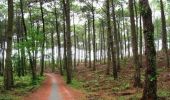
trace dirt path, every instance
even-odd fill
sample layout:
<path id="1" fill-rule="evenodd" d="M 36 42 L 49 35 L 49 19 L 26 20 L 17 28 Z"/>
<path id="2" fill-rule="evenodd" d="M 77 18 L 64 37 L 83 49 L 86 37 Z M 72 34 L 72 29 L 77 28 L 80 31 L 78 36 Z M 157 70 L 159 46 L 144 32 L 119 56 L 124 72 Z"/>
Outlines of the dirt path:
<path id="1" fill-rule="evenodd" d="M 78 91 L 67 86 L 61 76 L 56 74 L 48 73 L 46 75 L 46 79 L 45 81 L 40 88 L 28 96 L 23 99 L 26 100 L 81 100 L 83 99 L 79 97 L 83 97 L 83 94 Z"/>

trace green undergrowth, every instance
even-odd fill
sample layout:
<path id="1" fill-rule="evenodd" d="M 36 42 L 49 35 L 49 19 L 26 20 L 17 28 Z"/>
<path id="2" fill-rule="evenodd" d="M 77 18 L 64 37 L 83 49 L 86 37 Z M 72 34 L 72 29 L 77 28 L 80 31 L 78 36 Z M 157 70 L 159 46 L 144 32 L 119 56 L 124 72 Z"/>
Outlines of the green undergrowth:
<path id="1" fill-rule="evenodd" d="M 73 78 L 72 83 L 71 82 L 70 86 L 76 89 L 81 89 L 82 87 L 82 82 L 77 80 L 78 79 Z"/>
<path id="2" fill-rule="evenodd" d="M 157 95 L 158 93 L 158 100 L 169 100 L 170 98 L 170 91 L 166 90 L 161 90 L 163 89 L 159 90 L 158 89 Z M 116 100 L 127 100 L 128 97 L 128 100 L 139 100 L 142 96 L 142 92 L 138 92 L 132 95 L 126 96 L 121 96 Z"/>
<path id="3" fill-rule="evenodd" d="M 76 79 L 76 77 L 72 77 L 72 81 L 70 85 L 69 83 L 69 86 L 76 89 L 82 90 L 83 86 L 83 82 Z M 67 78 L 66 79 L 66 75 L 65 73 L 63 77 L 65 82 L 66 82 Z"/>
<path id="4" fill-rule="evenodd" d="M 170 91 L 169 90 L 161 89 L 160 91 L 159 89 L 157 93 L 159 97 L 165 97 L 170 99 Z"/>
<path id="5" fill-rule="evenodd" d="M 25 96 L 27 95 L 32 91 L 38 88 L 38 86 L 39 88 L 45 78 L 40 76 L 34 81 L 33 82 L 30 75 L 28 75 L 26 76 L 21 77 L 15 76 L 14 79 L 14 87 L 12 89 L 8 91 L 4 90 L 3 85 L 3 77 L 0 77 L 0 100 L 20 100 Z"/>

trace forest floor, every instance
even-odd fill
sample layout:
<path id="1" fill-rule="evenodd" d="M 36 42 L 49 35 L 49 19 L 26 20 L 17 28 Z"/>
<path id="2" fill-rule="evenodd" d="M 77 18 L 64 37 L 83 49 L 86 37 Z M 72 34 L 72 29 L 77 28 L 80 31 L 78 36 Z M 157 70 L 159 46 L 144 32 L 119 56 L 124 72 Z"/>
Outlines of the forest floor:
<path id="1" fill-rule="evenodd" d="M 83 93 L 78 90 L 67 85 L 63 77 L 58 74 L 51 73 L 47 73 L 46 72 L 45 77 L 38 77 L 41 78 L 37 80 L 37 85 L 32 85 L 31 83 L 31 79 L 29 76 L 21 77 L 15 77 L 15 85 L 13 89 L 9 91 L 7 91 L 3 90 L 2 85 L 3 79 L 4 78 L 0 77 L 0 100 L 84 100 L 85 96 Z"/>
<path id="2" fill-rule="evenodd" d="M 24 100 L 83 100 L 83 96 L 84 97 L 85 97 L 81 92 L 66 85 L 65 81 L 63 80 L 61 76 L 57 74 L 47 73 L 46 76 L 47 76 L 46 79 L 40 88 L 35 91 L 29 95 L 24 98 Z M 82 97 L 82 98 L 78 98 L 81 97 Z"/>
<path id="3" fill-rule="evenodd" d="M 96 71 L 92 71 L 92 68 L 85 67 L 84 63 L 79 63 L 77 70 L 74 76 L 75 76 L 75 80 L 77 80 L 80 84 L 81 90 L 85 92 L 87 100 L 139 100 L 142 96 L 143 89 L 141 88 L 134 88 L 133 85 L 133 77 L 134 69 L 131 57 L 127 59 L 121 61 L 121 69 L 117 76 L 119 76 L 117 80 L 113 80 L 115 79 L 113 78 L 111 73 L 111 75 L 106 75 L 106 64 L 99 64 L 99 62 L 96 66 Z M 157 83 L 158 87 L 158 95 L 160 98 L 160 100 L 170 100 L 170 68 L 165 68 L 165 56 L 164 58 L 160 52 L 159 55 L 157 57 L 157 67 L 158 79 Z M 144 79 L 145 61 L 143 61 L 143 68 L 141 68 L 141 79 L 143 85 L 144 83 Z"/>
<path id="4" fill-rule="evenodd" d="M 31 75 L 26 75 L 21 77 L 15 76 L 14 78 L 14 82 L 15 80 L 13 88 L 10 90 L 4 90 L 3 85 L 3 78 L 4 77 L 0 76 L 0 100 L 22 100 L 23 96 L 27 95 L 28 94 L 32 91 L 34 91 L 38 89 L 44 80 L 46 78 L 44 77 L 39 76 L 34 82 L 34 85 L 32 82 Z"/>

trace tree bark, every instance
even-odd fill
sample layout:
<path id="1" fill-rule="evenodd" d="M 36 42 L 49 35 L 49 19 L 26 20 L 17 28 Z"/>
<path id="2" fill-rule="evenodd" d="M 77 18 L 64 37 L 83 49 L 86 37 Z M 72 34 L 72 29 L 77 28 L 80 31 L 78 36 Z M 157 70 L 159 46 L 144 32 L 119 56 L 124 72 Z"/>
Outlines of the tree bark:
<path id="1" fill-rule="evenodd" d="M 95 65 L 96 61 L 96 41 L 95 43 L 96 39 L 96 35 L 95 30 L 96 32 L 95 27 L 95 12 L 93 11 L 95 11 L 93 3 L 94 3 L 94 0 L 92 0 L 92 8 L 93 22 L 93 59 L 94 57 L 93 62 L 93 71 L 97 70 L 96 69 Z"/>
<path id="2" fill-rule="evenodd" d="M 43 26 L 43 40 L 41 54 L 41 70 L 40 75 L 43 76 L 44 72 L 44 57 L 45 51 L 44 53 L 45 47 L 45 24 L 44 17 L 43 6 L 42 8 L 43 4 L 43 0 L 40 0 L 40 6 L 41 14 L 41 18 Z"/>
<path id="3" fill-rule="evenodd" d="M 160 0 L 161 13 L 162 27 L 162 49 L 166 58 L 166 67 L 170 67 L 170 65 L 168 53 L 167 40 L 167 35 L 166 24 L 166 20 L 164 12 L 164 5 L 162 0 Z"/>
<path id="4" fill-rule="evenodd" d="M 113 45 L 114 47 L 113 40 L 113 36 L 111 32 L 111 22 L 110 15 L 110 11 L 109 7 L 110 9 L 110 4 L 109 0 L 106 1 L 107 7 L 106 5 L 107 11 L 107 28 L 108 42 L 108 69 L 109 67 L 112 59 L 113 74 L 113 76 L 116 80 L 118 76 L 117 75 L 116 60 L 116 58 L 114 49 Z M 107 73 L 108 74 L 109 74 L 108 71 L 109 72 L 107 68 Z M 111 57 L 110 55 L 111 53 Z"/>
<path id="5" fill-rule="evenodd" d="M 134 78 L 134 87 L 141 87 L 141 81 L 140 76 L 141 78 L 140 71 L 140 66 L 138 52 L 138 47 L 137 38 L 136 29 L 134 17 L 133 2 L 133 0 L 129 0 L 129 7 L 130 15 L 131 29 L 131 35 L 132 39 L 131 37 L 132 42 L 132 46 L 133 56 L 133 61 L 135 69 Z"/>
<path id="6" fill-rule="evenodd" d="M 6 90 L 10 90 L 12 88 L 13 84 L 13 79 L 12 64 L 12 57 L 11 59 L 12 51 L 12 44 L 13 28 L 13 23 L 14 13 L 13 0 L 8 0 L 8 24 L 6 36 L 7 44 L 6 54 L 6 58 L 5 63 L 6 63 L 5 67 L 4 78 L 4 87 Z"/>
<path id="7" fill-rule="evenodd" d="M 91 23 L 90 22 L 90 18 L 88 18 L 88 42 L 89 48 L 88 46 L 89 51 L 88 49 L 89 53 L 89 68 L 91 68 L 91 39 L 90 36 L 91 38 L 90 33 L 91 27 L 90 29 Z"/>
<path id="8" fill-rule="evenodd" d="M 156 52 L 154 44 L 154 27 L 152 21 L 152 12 L 148 2 L 148 0 L 140 0 L 140 4 L 142 11 L 141 9 L 141 13 L 143 20 L 143 28 L 145 44 L 145 48 L 146 64 L 145 81 L 144 87 L 142 100 L 157 100 L 157 84 L 156 67 Z"/>
<path id="9" fill-rule="evenodd" d="M 65 9 L 66 13 L 66 27 L 67 25 L 66 30 L 67 44 L 67 56 L 68 60 L 67 58 L 68 65 L 66 69 L 67 75 L 67 84 L 70 84 L 72 81 L 72 58 L 71 45 L 72 47 L 71 42 L 71 36 L 70 21 L 70 0 L 66 0 L 66 6 L 65 4 L 66 10 Z"/>
<path id="10" fill-rule="evenodd" d="M 57 33 L 57 37 L 58 51 L 58 56 L 59 64 L 60 74 L 63 75 L 63 70 L 61 60 L 61 51 L 60 47 L 61 49 L 60 37 L 59 26 L 58 22 L 57 9 L 55 5 L 55 28 Z"/>
<path id="11" fill-rule="evenodd" d="M 123 41 L 119 39 L 118 35 L 116 22 L 115 11 L 115 6 L 113 0 L 112 1 L 112 16 L 113 20 L 114 32 L 114 37 L 116 48 L 115 47 L 116 51 L 116 56 L 117 60 L 116 63 L 117 61 L 116 66 L 117 70 L 120 70 L 120 60 L 119 56 L 120 52 L 119 51 L 119 47 L 123 45 L 122 44 L 120 45 L 119 46 L 119 41 Z M 119 35 L 120 35 L 120 34 L 119 33 Z M 123 51 L 123 50 L 122 49 L 122 51 Z"/>

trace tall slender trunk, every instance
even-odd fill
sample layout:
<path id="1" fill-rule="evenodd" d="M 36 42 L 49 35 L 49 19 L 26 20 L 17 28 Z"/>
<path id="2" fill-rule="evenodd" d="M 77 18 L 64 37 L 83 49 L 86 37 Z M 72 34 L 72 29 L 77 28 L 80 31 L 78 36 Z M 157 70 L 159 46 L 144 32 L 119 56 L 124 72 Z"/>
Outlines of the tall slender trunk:
<path id="1" fill-rule="evenodd" d="M 166 20 L 164 12 L 164 7 L 163 2 L 164 1 L 160 0 L 161 14 L 162 28 L 162 49 L 166 58 L 166 67 L 170 67 L 170 65 L 168 53 L 167 40 L 167 35 L 166 24 Z"/>
<path id="2" fill-rule="evenodd" d="M 55 66 L 54 55 L 54 34 L 55 33 L 51 32 L 51 43 L 52 55 L 52 72 L 56 71 L 55 70 Z"/>
<path id="3" fill-rule="evenodd" d="M 72 27 L 74 27 L 73 32 L 74 30 L 74 67 L 75 69 L 77 65 L 76 64 L 76 53 L 77 55 L 76 50 L 77 52 L 76 47 L 76 32 L 75 19 L 75 15 L 73 13 L 73 22 L 74 26 Z"/>
<path id="4" fill-rule="evenodd" d="M 63 14 L 63 17 L 62 15 L 63 21 L 63 29 L 64 37 L 63 35 L 64 40 L 63 38 L 64 42 L 64 51 L 63 58 L 64 56 L 63 60 L 64 59 L 63 69 L 65 70 L 66 69 L 68 64 L 67 63 L 67 51 L 66 53 L 67 49 L 67 46 L 66 41 L 67 43 L 66 34 L 66 13 L 65 4 L 65 0 L 62 0 L 63 8 L 63 12 L 62 10 Z"/>
<path id="5" fill-rule="evenodd" d="M 93 71 L 97 70 L 96 69 L 95 62 L 96 64 L 96 35 L 95 30 L 96 32 L 95 27 L 95 14 L 94 10 L 95 12 L 94 5 L 94 0 L 92 0 L 92 8 L 93 22 Z"/>
<path id="6" fill-rule="evenodd" d="M 84 38 L 85 42 L 84 40 L 85 44 L 85 66 L 87 66 L 87 45 L 88 47 L 87 42 L 87 25 L 86 22 L 84 28 L 85 26 L 85 40 Z"/>
<path id="7" fill-rule="evenodd" d="M 89 68 L 91 68 L 91 39 L 90 36 L 91 38 L 90 33 L 90 29 L 91 31 L 90 25 L 91 27 L 90 19 L 88 17 L 88 42 L 89 48 L 88 46 L 89 51 L 88 49 L 89 53 Z"/>
<path id="8" fill-rule="evenodd" d="M 133 56 L 133 61 L 135 69 L 134 78 L 134 87 L 141 87 L 141 81 L 140 76 L 141 78 L 140 73 L 140 66 L 138 52 L 138 48 L 137 37 L 135 24 L 134 17 L 133 2 L 133 0 L 129 0 L 129 7 L 130 15 L 131 29 L 131 33 L 132 39 L 131 37 L 132 42 L 132 46 Z"/>
<path id="9" fill-rule="evenodd" d="M 140 53 L 140 61 L 139 59 L 140 63 L 140 64 L 142 68 L 142 43 L 143 45 L 142 36 L 142 17 L 141 19 L 142 16 L 140 14 L 140 35 L 139 33 L 140 37 L 139 35 L 140 42 L 139 45 L 140 51 L 139 49 Z"/>
<path id="10" fill-rule="evenodd" d="M 100 44 L 100 52 L 99 56 L 100 64 L 102 64 L 102 59 L 103 61 L 102 57 L 103 59 L 103 43 L 102 30 L 102 23 L 100 22 L 99 34 Z"/>
<path id="11" fill-rule="evenodd" d="M 111 32 L 111 23 L 110 10 L 109 11 L 110 5 L 109 0 L 108 0 L 106 1 L 107 5 L 106 8 L 107 6 L 107 27 L 108 29 L 107 30 L 108 34 L 107 32 L 108 38 L 108 67 L 109 68 L 111 60 L 112 60 L 113 74 L 113 76 L 116 80 L 118 76 L 117 75 L 116 59 L 114 48 L 113 37 L 113 36 Z M 107 75 L 108 73 L 109 75 L 108 70 L 107 68 Z M 110 55 L 111 53 L 111 57 Z"/>
<path id="12" fill-rule="evenodd" d="M 102 19 L 102 32 L 103 44 L 103 53 L 104 51 L 103 56 L 104 60 L 103 58 L 104 61 L 104 65 L 106 62 L 106 45 L 105 40 L 106 42 L 105 37 L 105 32 L 104 21 Z"/>
<path id="13" fill-rule="evenodd" d="M 143 20 L 143 24 L 145 44 L 145 48 L 146 64 L 145 81 L 144 87 L 142 100 L 157 100 L 157 82 L 156 65 L 156 52 L 154 44 L 154 27 L 152 21 L 152 12 L 148 2 L 148 0 L 140 0 L 141 9 L 142 9 L 141 13 Z"/>
<path id="14" fill-rule="evenodd" d="M 45 22 L 44 18 L 43 5 L 43 0 L 40 0 L 40 6 L 41 14 L 41 18 L 43 26 L 43 40 L 42 44 L 41 57 L 41 70 L 40 75 L 43 76 L 44 72 L 44 55 L 45 57 L 44 53 L 45 55 L 44 49 L 45 51 Z"/>
<path id="15" fill-rule="evenodd" d="M 28 49 L 29 61 L 30 62 L 31 70 L 32 71 L 32 80 L 35 80 L 36 79 L 36 69 L 34 63 L 33 63 L 33 59 L 32 59 L 31 53 L 29 48 L 27 48 Z M 26 28 L 25 19 L 24 19 L 23 3 L 22 0 L 20 0 L 20 9 L 21 9 L 21 14 L 22 14 L 22 24 L 23 24 L 23 29 L 24 29 L 25 35 L 24 36 L 27 42 L 29 40 L 27 39 L 27 28 Z M 25 52 L 23 52 L 24 54 Z M 24 50 L 25 51 L 25 50 Z"/>
<path id="16" fill-rule="evenodd" d="M 67 75 L 67 84 L 70 84 L 72 81 L 72 58 L 71 45 L 72 47 L 71 40 L 71 36 L 70 21 L 70 0 L 66 0 L 66 6 L 65 4 L 66 11 L 65 9 L 66 13 L 66 27 L 67 25 L 66 30 L 67 44 L 67 56 L 68 60 L 67 60 L 69 67 L 68 65 L 66 69 Z"/>
<path id="17" fill-rule="evenodd" d="M 57 35 L 57 41 L 58 47 L 57 45 L 58 49 L 58 56 L 59 64 L 60 74 L 63 75 L 63 70 L 61 62 L 61 48 L 60 50 L 61 46 L 60 39 L 60 34 L 58 26 L 59 27 L 58 21 L 57 10 L 56 5 L 55 7 L 55 27 Z M 64 28 L 64 30 L 65 30 L 65 29 Z"/>
<path id="18" fill-rule="evenodd" d="M 116 48 L 116 59 L 117 57 L 116 66 L 117 70 L 120 70 L 120 62 L 119 53 L 120 55 L 119 51 L 119 47 L 122 46 L 122 44 L 119 46 L 119 41 L 123 41 L 119 39 L 118 35 L 116 22 L 115 11 L 115 6 L 113 0 L 112 1 L 112 14 L 114 29 L 114 36 Z M 123 51 L 122 49 L 121 51 Z M 120 35 L 120 34 L 119 33 L 119 35 Z"/>
<path id="19" fill-rule="evenodd" d="M 128 56 L 129 58 L 131 54 L 130 51 L 130 37 L 129 28 L 127 26 L 127 34 L 128 46 Z"/>
<path id="20" fill-rule="evenodd" d="M 12 57 L 11 59 L 12 51 L 12 43 L 13 27 L 13 23 L 14 13 L 13 0 L 8 0 L 8 24 L 6 36 L 7 43 L 6 56 L 5 64 L 4 79 L 4 87 L 6 90 L 10 90 L 12 88 L 13 84 L 13 79 L 12 64 Z"/>
<path id="21" fill-rule="evenodd" d="M 3 74 L 2 66 L 2 62 L 3 62 L 1 58 L 0 60 L 0 76 L 4 75 Z M 0 44 L 1 45 L 0 48 L 1 49 L 0 52 L 2 55 L 3 49 L 2 51 L 3 47 L 2 48 L 3 44 L 3 41 L 1 39 Z M 1 36 L 2 38 L 2 35 Z"/>
<path id="22" fill-rule="evenodd" d="M 127 47 L 126 43 L 126 39 L 125 28 L 125 20 L 124 11 L 123 4 L 121 4 L 121 6 L 122 12 L 121 10 L 122 14 L 123 22 L 123 27 L 122 25 L 123 29 L 124 33 L 123 31 L 124 35 L 124 45 L 125 49 L 123 50 L 125 50 L 124 55 L 126 56 Z"/>

